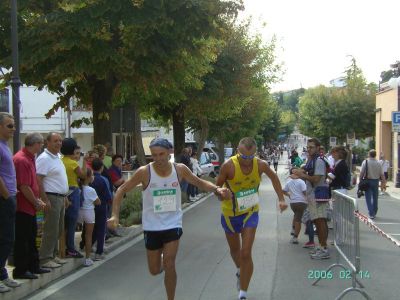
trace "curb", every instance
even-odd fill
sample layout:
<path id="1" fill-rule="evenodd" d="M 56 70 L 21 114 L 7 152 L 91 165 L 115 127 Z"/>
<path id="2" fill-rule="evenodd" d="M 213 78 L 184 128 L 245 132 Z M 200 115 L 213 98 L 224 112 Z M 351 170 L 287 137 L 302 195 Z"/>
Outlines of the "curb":
<path id="1" fill-rule="evenodd" d="M 8 292 L 0 294 L 0 300 L 10 300 L 21 299 L 28 296 L 40 291 L 42 289 L 60 279 L 69 275 L 75 271 L 83 267 L 82 265 L 83 259 L 65 258 L 69 261 L 61 267 L 54 269 L 49 273 L 38 275 L 40 279 L 31 280 L 17 279 L 21 284 L 21 286 L 13 289 Z M 114 250 L 118 248 L 142 233 L 142 225 L 134 225 L 127 228 L 123 228 L 126 233 L 120 238 L 116 239 L 111 243 L 105 245 L 105 251 L 109 253 Z"/>

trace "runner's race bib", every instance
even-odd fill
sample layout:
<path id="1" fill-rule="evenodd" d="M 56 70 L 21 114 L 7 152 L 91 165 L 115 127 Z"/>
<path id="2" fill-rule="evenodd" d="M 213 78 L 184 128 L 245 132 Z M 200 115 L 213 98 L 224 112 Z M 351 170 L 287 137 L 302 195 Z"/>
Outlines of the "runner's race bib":
<path id="1" fill-rule="evenodd" d="M 153 199 L 154 211 L 155 213 L 159 213 L 175 211 L 177 210 L 176 207 L 177 202 L 176 195 L 176 189 L 160 189 L 158 190 L 154 190 L 153 193 Z"/>
<path id="2" fill-rule="evenodd" d="M 251 189 L 243 190 L 235 193 L 236 198 L 237 200 L 239 211 L 243 211 L 248 209 L 258 204 L 259 202 L 259 197 L 258 192 L 256 188 Z"/>

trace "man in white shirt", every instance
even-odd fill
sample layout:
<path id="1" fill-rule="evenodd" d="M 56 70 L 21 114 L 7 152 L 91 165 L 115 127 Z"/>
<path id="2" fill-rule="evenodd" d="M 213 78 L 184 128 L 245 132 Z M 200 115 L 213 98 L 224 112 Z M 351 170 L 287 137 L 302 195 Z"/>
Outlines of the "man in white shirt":
<path id="1" fill-rule="evenodd" d="M 46 142 L 47 146 L 42 154 L 36 159 L 37 177 L 41 198 L 46 204 L 42 239 L 41 246 L 39 250 L 39 256 L 42 266 L 48 268 L 57 268 L 67 262 L 55 256 L 58 249 L 58 243 L 64 224 L 64 217 L 66 200 L 66 196 L 69 189 L 67 176 L 65 167 L 60 158 L 59 153 L 62 143 L 62 138 L 58 133 L 52 132 L 47 135 Z"/>

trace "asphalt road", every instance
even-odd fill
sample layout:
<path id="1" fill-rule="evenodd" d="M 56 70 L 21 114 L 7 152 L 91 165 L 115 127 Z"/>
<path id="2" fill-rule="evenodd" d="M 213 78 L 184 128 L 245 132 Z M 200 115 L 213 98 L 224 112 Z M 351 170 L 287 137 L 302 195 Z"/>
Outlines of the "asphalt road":
<path id="1" fill-rule="evenodd" d="M 261 202 L 260 221 L 253 250 L 254 272 L 248 293 L 248 299 L 268 300 L 285 299 L 334 299 L 345 289 L 351 286 L 351 281 L 340 278 L 339 269 L 334 270 L 332 279 L 320 281 L 317 286 L 312 286 L 312 279 L 308 278 L 310 274 L 323 270 L 336 261 L 336 251 L 331 247 L 331 259 L 320 261 L 310 260 L 307 249 L 303 249 L 302 244 L 308 239 L 301 233 L 299 245 L 289 244 L 292 213 L 290 209 L 281 215 L 277 210 L 276 197 L 269 180 L 264 177 L 261 189 Z M 190 300 L 229 300 L 237 299 L 235 271 L 220 223 L 219 204 L 215 197 L 210 197 L 184 213 L 183 234 L 177 259 L 178 282 L 175 299 Z M 112 299 L 151 300 L 166 299 L 163 283 L 163 276 L 152 277 L 148 272 L 143 239 L 138 238 L 119 251 L 118 255 L 111 253 L 106 261 L 91 268 L 85 268 L 70 276 L 48 287 L 31 298 L 35 299 Z M 369 272 L 370 278 L 361 279 L 366 291 L 372 299 L 400 299 L 400 286 L 398 282 L 400 277 L 399 248 L 360 222 L 361 252 L 361 270 Z M 390 199 L 381 198 L 376 224 L 389 233 L 400 233 L 400 205 L 399 200 Z M 342 299 L 364 299 L 359 293 L 352 292 Z M 286 170 L 281 165 L 279 172 L 283 183 Z M 366 212 L 364 201 L 359 201 L 360 212 Z"/>

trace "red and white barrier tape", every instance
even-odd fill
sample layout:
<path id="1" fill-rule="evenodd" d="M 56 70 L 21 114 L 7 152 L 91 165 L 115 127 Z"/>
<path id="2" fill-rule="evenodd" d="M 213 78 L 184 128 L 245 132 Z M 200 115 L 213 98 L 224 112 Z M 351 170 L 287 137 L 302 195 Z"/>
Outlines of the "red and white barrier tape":
<path id="1" fill-rule="evenodd" d="M 354 213 L 356 217 L 357 217 L 368 226 L 378 233 L 382 236 L 388 239 L 392 242 L 399 247 L 400 247 L 400 242 L 392 237 L 386 233 L 372 222 L 367 216 L 357 211 L 354 212 Z"/>

